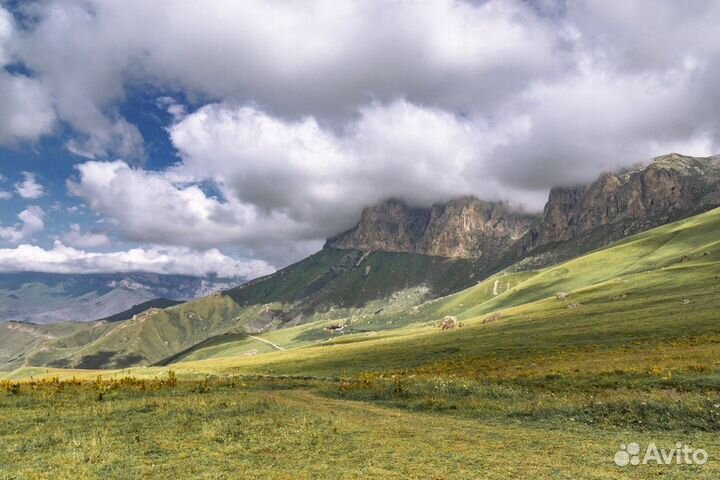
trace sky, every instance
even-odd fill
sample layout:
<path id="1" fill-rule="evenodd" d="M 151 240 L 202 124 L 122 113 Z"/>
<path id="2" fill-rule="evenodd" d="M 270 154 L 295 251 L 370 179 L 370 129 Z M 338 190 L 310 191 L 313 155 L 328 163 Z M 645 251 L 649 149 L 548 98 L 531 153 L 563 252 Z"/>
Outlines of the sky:
<path id="1" fill-rule="evenodd" d="M 541 211 L 550 187 L 590 181 L 603 172 L 637 164 L 670 152 L 701 156 L 720 153 L 720 2 L 709 0 L 678 1 L 444 0 L 215 0 L 207 2 L 188 0 L 0 0 L 0 270 L 82 273 L 139 271 L 248 278 L 266 274 L 320 249 L 325 238 L 353 226 L 364 206 L 392 197 L 422 206 L 464 195 L 508 203 L 529 211 Z"/>

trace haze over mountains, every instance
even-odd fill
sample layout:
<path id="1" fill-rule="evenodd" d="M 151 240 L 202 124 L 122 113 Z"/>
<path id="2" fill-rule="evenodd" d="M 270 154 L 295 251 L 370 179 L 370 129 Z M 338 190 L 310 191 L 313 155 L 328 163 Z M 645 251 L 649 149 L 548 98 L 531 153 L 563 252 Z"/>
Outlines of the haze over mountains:
<path id="1" fill-rule="evenodd" d="M 322 320 L 357 318 L 388 318 L 431 300 L 470 287 L 498 272 L 521 272 L 552 265 L 631 235 L 720 205 L 720 156 L 701 158 L 673 154 L 657 158 L 648 165 L 616 174 L 605 174 L 590 185 L 553 188 L 542 216 L 515 211 L 507 205 L 465 197 L 438 204 L 426 209 L 409 206 L 397 199 L 366 207 L 356 227 L 329 239 L 322 251 L 268 276 L 228 289 L 230 285 L 192 278 L 149 275 L 56 277 L 49 281 L 32 283 L 30 274 L 20 286 L 2 291 L 7 313 L 26 321 L 74 320 L 45 327 L 6 321 L 0 355 L 5 370 L 24 365 L 101 368 L 152 364 L 187 354 L 233 335 L 256 334 Z M 83 324 L 76 321 L 103 318 L 113 310 L 155 297 L 188 298 L 205 294 L 222 287 L 225 291 L 165 309 L 148 303 L 146 311 L 133 310 L 106 320 Z M 23 294 L 44 299 L 20 314 L 15 306 L 22 304 Z M 511 289 L 510 283 L 493 288 L 496 295 Z"/>
<path id="2" fill-rule="evenodd" d="M 241 280 L 202 278 L 177 275 L 165 275 L 146 273 L 116 274 L 58 274 L 39 272 L 22 272 L 18 273 L 0 273 L 0 321 L 12 321 L 44 324 L 65 321 L 83 322 L 101 319 L 127 310 L 136 305 L 160 298 L 177 301 L 191 300 L 237 285 Z"/>

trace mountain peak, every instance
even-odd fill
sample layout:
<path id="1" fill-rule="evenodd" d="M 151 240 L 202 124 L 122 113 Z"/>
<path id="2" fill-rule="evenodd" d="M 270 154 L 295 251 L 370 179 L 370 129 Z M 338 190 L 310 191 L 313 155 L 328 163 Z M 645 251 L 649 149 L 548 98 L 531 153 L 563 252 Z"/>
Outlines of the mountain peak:
<path id="1" fill-rule="evenodd" d="M 494 259 L 511 242 L 523 236 L 538 217 L 514 211 L 504 203 L 483 201 L 471 196 L 463 196 L 446 202 L 433 204 L 430 208 L 412 207 L 399 200 L 389 200 L 364 208 L 357 226 L 328 240 L 325 247 L 371 251 L 405 252 L 444 257 L 481 258 Z"/>
<path id="2" fill-rule="evenodd" d="M 515 211 L 505 203 L 484 201 L 472 196 L 463 196 L 425 208 L 411 206 L 395 197 L 365 208 L 356 227 L 327 240 L 326 247 L 370 251 L 408 252 L 434 256 L 482 259 L 491 263 L 509 252 L 524 254 L 542 245 L 575 239 L 599 228 L 606 228 L 601 237 L 604 243 L 707 209 L 720 204 L 718 156 L 704 158 L 671 153 L 656 158 L 650 163 L 630 170 L 602 174 L 591 184 L 552 188 L 542 217 Z"/>

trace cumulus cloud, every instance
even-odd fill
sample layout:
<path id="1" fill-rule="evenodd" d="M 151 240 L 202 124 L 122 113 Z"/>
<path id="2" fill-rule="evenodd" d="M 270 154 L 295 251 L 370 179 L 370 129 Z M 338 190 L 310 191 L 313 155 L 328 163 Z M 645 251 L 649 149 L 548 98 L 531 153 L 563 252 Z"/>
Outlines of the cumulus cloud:
<path id="1" fill-rule="evenodd" d="M 0 144 L 12 145 L 22 141 L 35 141 L 43 135 L 51 133 L 55 124 L 55 115 L 51 96 L 46 86 L 39 80 L 23 75 L 9 73 L 3 68 L 14 60 L 15 52 L 16 29 L 13 16 L 0 5 Z"/>
<path id="2" fill-rule="evenodd" d="M 18 216 L 20 222 L 13 226 L 4 227 L 0 227 L 0 239 L 13 243 L 17 243 L 30 238 L 35 234 L 43 230 L 45 226 L 44 221 L 45 213 L 39 206 L 31 206 L 19 213 Z"/>
<path id="3" fill-rule="evenodd" d="M 502 198 L 519 203 L 537 203 L 532 195 L 503 189 L 494 179 L 483 177 L 482 153 L 507 140 L 508 133 L 485 130 L 483 125 L 468 121 L 438 109 L 420 108 L 403 100 L 387 105 L 377 104 L 362 110 L 358 119 L 339 133 L 323 127 L 312 116 L 291 122 L 270 116 L 254 108 L 213 104 L 185 117 L 171 128 L 171 137 L 182 158 L 181 164 L 160 172 L 131 167 L 123 162 L 87 162 L 78 166 L 78 178 L 68 184 L 70 192 L 84 200 L 91 210 L 110 219 L 124 237 L 137 241 L 206 247 L 231 244 L 253 249 L 303 240 L 317 242 L 352 225 L 363 206 L 390 197 L 402 198 L 414 204 L 430 205 L 433 201 L 473 193 L 486 198 Z M 210 194 L 204 185 L 211 185 L 218 194 Z"/>
<path id="4" fill-rule="evenodd" d="M 61 238 L 62 243 L 71 247 L 83 249 L 89 249 L 109 246 L 112 242 L 106 233 L 98 231 L 83 232 L 79 224 L 70 224 L 70 230 L 62 235 Z"/>
<path id="5" fill-rule="evenodd" d="M 177 274 L 199 276 L 215 275 L 229 278 L 233 277 L 252 278 L 271 273 L 274 269 L 265 262 L 258 260 L 240 260 L 228 257 L 217 250 L 197 251 L 186 248 L 137 248 L 123 251 L 104 253 L 92 253 L 66 246 L 57 241 L 52 249 L 44 249 L 35 245 L 23 244 L 11 249 L 0 249 L 0 272 L 31 271 L 54 273 L 94 273 L 117 272 L 135 272 L 139 271 L 163 274 Z"/>
<path id="6" fill-rule="evenodd" d="M 389 3 L 316 0 L 311 2 L 217 1 L 200 7 L 191 0 L 176 0 L 170 5 L 136 0 L 109 2 L 98 0 L 54 0 L 30 3 L 21 8 L 35 19 L 18 48 L 20 57 L 52 91 L 58 114 L 86 137 L 83 144 L 70 143 L 69 148 L 88 157 L 110 153 L 141 154 L 141 138 L 112 105 L 124 97 L 128 85 L 143 82 L 168 87 L 211 98 L 258 104 L 275 115 L 338 118 L 353 114 L 358 106 L 373 100 L 388 102 L 402 96 L 414 102 L 456 110 L 491 106 L 527 85 L 533 78 L 551 76 L 566 67 L 562 35 L 522 1 L 499 0 L 477 3 L 452 0 Z"/>
<path id="7" fill-rule="evenodd" d="M 288 252 L 294 259 L 319 248 L 318 242 L 308 241 L 309 237 L 316 238 L 311 232 L 312 226 L 299 223 L 284 213 L 277 211 L 261 214 L 255 206 L 241 203 L 235 200 L 224 201 L 205 192 L 198 183 L 188 184 L 185 179 L 179 181 L 174 174 L 166 172 L 154 172 L 132 167 L 121 161 L 111 162 L 87 162 L 78 166 L 79 178 L 67 184 L 70 192 L 86 201 L 89 208 L 109 219 L 109 225 L 125 238 L 133 241 L 207 248 L 211 246 L 241 245 L 256 253 L 261 251 L 274 260 L 280 258 L 286 261 Z M 273 251 L 283 251 L 279 256 L 273 256 Z"/>
<path id="8" fill-rule="evenodd" d="M 52 132 L 55 124 L 55 114 L 50 96 L 43 84 L 35 79 L 20 75 L 12 75 L 0 70 L 0 144 L 12 145 L 22 141 L 33 141 Z"/>
<path id="9" fill-rule="evenodd" d="M 720 151 L 720 82 L 720 42 L 716 41 L 720 4 L 710 0 L 686 3 L 640 0 L 627 2 L 490 0 L 482 1 L 445 0 L 381 2 L 312 0 L 308 2 L 216 1 L 201 7 L 191 0 L 167 2 L 80 0 L 42 0 L 15 7 L 34 21 L 21 24 L 0 8 L 0 62 L 20 61 L 31 74 L 0 72 L 0 89 L 34 92 L 25 102 L 0 101 L 0 143 L 37 138 L 52 131 L 58 119 L 74 129 L 65 147 L 90 161 L 79 165 L 77 177 L 68 184 L 70 192 L 107 220 L 108 231 L 128 240 L 200 248 L 234 245 L 254 254 L 316 248 L 323 237 L 351 226 L 362 206 L 393 195 L 422 205 L 464 194 L 509 201 L 535 209 L 541 208 L 550 186 L 588 181 L 604 171 L 634 164 L 673 150 L 702 156 Z M 166 109 L 172 122 L 167 129 L 180 158 L 173 167 L 139 168 L 136 160 L 146 156 L 140 131 L 121 114 L 126 95 L 139 87 L 158 93 L 157 105 Z"/>
<path id="10" fill-rule="evenodd" d="M 496 158 L 508 160 L 492 164 L 487 173 L 498 177 L 504 184 L 518 188 L 535 188 L 546 189 L 556 185 L 592 181 L 599 173 L 615 170 L 619 167 L 647 161 L 651 157 L 675 151 L 690 155 L 707 156 L 714 154 L 718 144 L 714 137 L 720 129 L 720 117 L 710 116 L 704 121 L 696 121 L 703 109 L 701 105 L 705 100 L 699 97 L 693 79 L 700 73 L 696 64 L 686 63 L 677 65 L 660 75 L 611 75 L 596 64 L 587 65 L 581 72 L 560 82 L 537 85 L 526 92 L 522 100 L 528 127 L 524 135 L 519 135 L 514 142 L 500 146 L 495 153 Z"/>
<path id="11" fill-rule="evenodd" d="M 247 105 L 289 122 L 311 117 L 335 131 L 343 130 L 354 115 L 374 102 L 389 104 L 401 97 L 418 106 L 481 118 L 494 128 L 502 130 L 507 119 L 526 118 L 532 130 L 523 145 L 495 153 L 496 174 L 511 183 L 546 188 L 553 179 L 547 172 L 557 172 L 559 182 L 571 181 L 618 163 L 632 163 L 656 153 L 660 146 L 686 145 L 704 137 L 709 148 L 718 148 L 717 107 L 710 99 L 719 97 L 717 77 L 720 53 L 715 34 L 720 12 L 717 2 L 706 0 L 687 5 L 668 2 L 552 2 L 431 0 L 424 2 L 378 2 L 316 0 L 311 2 L 217 1 L 198 9 L 196 1 L 176 0 L 169 5 L 146 1 L 51 0 L 27 3 L 18 8 L 35 20 L 19 34 L 9 13 L 0 17 L 0 40 L 34 72 L 36 78 L 13 78 L 14 83 L 37 82 L 47 92 L 31 96 L 43 104 L 49 94 L 61 118 L 76 128 L 78 136 L 66 144 L 73 153 L 92 159 L 113 155 L 131 159 L 145 156 L 140 132 L 121 115 L 117 106 L 133 85 L 144 84 L 181 91 L 190 96 Z M 51 113 L 45 122 L 26 122 L 39 130 L 20 134 L 34 138 L 53 124 Z M 644 111 L 650 101 L 653 112 L 675 112 L 660 118 Z M 184 112 L 180 104 L 170 106 L 177 120 Z M 605 99 L 621 107 L 616 112 L 602 106 Z M 539 164 L 556 159 L 536 178 Z M 569 162 L 581 173 L 565 175 Z M 646 138 L 627 138 L 640 129 Z M 589 146 L 603 145 L 588 155 Z"/>
<path id="12" fill-rule="evenodd" d="M 35 174 L 30 172 L 21 172 L 24 180 L 15 184 L 16 191 L 22 198 L 29 199 L 37 199 L 43 196 L 45 193 L 43 186 L 38 182 Z"/>

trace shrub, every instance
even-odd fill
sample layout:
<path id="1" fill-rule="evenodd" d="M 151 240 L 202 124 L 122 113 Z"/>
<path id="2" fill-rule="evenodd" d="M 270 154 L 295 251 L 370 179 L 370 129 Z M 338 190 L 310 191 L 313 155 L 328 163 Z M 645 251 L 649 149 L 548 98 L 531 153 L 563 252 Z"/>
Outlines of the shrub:
<path id="1" fill-rule="evenodd" d="M 4 384 L 4 389 L 9 393 L 12 395 L 19 395 L 21 387 L 21 384 L 18 382 L 3 382 Z"/>
<path id="2" fill-rule="evenodd" d="M 169 370 L 168 373 L 168 380 L 167 382 L 168 386 L 173 388 L 177 386 L 177 378 L 176 374 L 173 370 Z"/>

